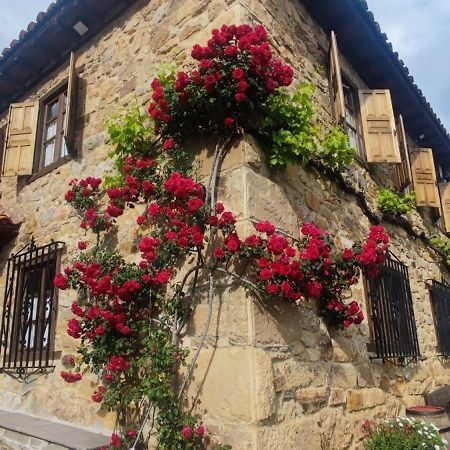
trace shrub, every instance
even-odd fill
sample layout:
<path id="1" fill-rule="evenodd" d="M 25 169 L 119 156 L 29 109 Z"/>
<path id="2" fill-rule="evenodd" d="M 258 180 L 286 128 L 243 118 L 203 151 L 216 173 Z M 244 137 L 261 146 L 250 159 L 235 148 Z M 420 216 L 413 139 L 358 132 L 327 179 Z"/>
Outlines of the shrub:
<path id="1" fill-rule="evenodd" d="M 402 196 L 389 189 L 381 189 L 377 195 L 377 203 L 378 207 L 382 212 L 394 215 L 400 215 L 407 214 L 416 208 L 416 197 L 414 192 L 408 193 Z"/>
<path id="2" fill-rule="evenodd" d="M 369 433 L 365 446 L 365 450 L 436 450 L 445 449 L 447 442 L 439 436 L 438 429 L 433 425 L 427 424 L 423 421 L 406 417 L 400 417 L 393 419 L 388 419 L 374 428 L 371 423 L 366 422 L 365 427 Z"/>
<path id="3" fill-rule="evenodd" d="M 263 108 L 264 113 L 260 125 L 259 133 L 262 137 L 269 155 L 269 165 L 283 167 L 288 163 L 299 162 L 305 166 L 313 159 L 319 159 L 325 167 L 334 170 L 341 171 L 353 162 L 355 151 L 350 145 L 348 137 L 340 126 L 335 126 L 328 132 L 324 132 L 323 127 L 317 123 L 313 96 L 315 88 L 309 84 L 301 84 L 292 96 L 284 90 L 279 91 L 268 99 Z"/>

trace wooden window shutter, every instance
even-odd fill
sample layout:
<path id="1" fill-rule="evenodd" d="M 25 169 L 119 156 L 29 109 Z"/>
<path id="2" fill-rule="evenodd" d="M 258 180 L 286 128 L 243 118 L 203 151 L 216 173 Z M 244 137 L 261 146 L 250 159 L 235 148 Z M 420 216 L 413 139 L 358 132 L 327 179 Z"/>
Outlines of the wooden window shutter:
<path id="1" fill-rule="evenodd" d="M 396 135 L 395 121 L 394 117 L 392 104 L 389 90 L 360 90 L 359 95 L 361 111 L 361 116 L 364 134 L 367 157 L 367 162 L 378 163 L 384 162 L 391 163 L 400 163 L 401 159 L 399 146 Z"/>
<path id="2" fill-rule="evenodd" d="M 72 51 L 70 56 L 69 73 L 67 93 L 67 102 L 65 118 L 64 125 L 64 138 L 66 145 L 69 154 L 75 154 L 74 147 L 74 139 L 75 115 L 76 107 L 77 85 L 77 78 L 75 61 L 75 57 Z"/>
<path id="3" fill-rule="evenodd" d="M 411 165 L 414 188 L 416 194 L 417 206 L 427 206 L 439 208 L 440 204 L 439 194 L 437 186 L 436 174 L 432 149 L 426 148 L 421 148 L 411 153 Z"/>
<path id="4" fill-rule="evenodd" d="M 397 133 L 398 137 L 401 160 L 402 160 L 400 164 L 395 166 L 395 184 L 397 188 L 401 191 L 411 183 L 412 177 L 409 157 L 409 153 L 402 115 L 400 115 L 398 119 L 397 126 Z"/>
<path id="5" fill-rule="evenodd" d="M 36 102 L 18 103 L 10 105 L 7 131 L 7 139 L 4 158 L 3 175 L 7 176 L 18 175 L 30 175 L 33 171 L 33 162 L 36 140 L 36 134 L 38 121 L 39 103 L 37 100 Z"/>
<path id="6" fill-rule="evenodd" d="M 332 104 L 336 121 L 341 124 L 345 119 L 344 93 L 343 90 L 342 78 L 339 60 L 339 55 L 336 36 L 333 30 L 331 33 L 330 58 L 330 72 L 329 76 L 330 80 L 330 85 Z"/>
<path id="7" fill-rule="evenodd" d="M 444 223 L 446 232 L 450 232 L 450 183 L 440 183 L 439 188 L 443 213 Z"/>

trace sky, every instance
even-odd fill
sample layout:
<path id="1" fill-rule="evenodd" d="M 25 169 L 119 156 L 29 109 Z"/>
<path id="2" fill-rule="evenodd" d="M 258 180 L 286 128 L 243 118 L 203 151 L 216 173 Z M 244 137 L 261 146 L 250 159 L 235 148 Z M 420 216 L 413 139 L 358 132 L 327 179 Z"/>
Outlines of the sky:
<path id="1" fill-rule="evenodd" d="M 423 92 L 439 117 L 450 132 L 450 85 L 449 81 L 450 69 L 450 0 L 367 0 L 370 8 L 373 12 L 382 29 L 388 36 L 394 47 L 408 67 L 416 82 Z M 0 51 L 9 44 L 12 39 L 17 38 L 20 30 L 25 29 L 29 22 L 35 19 L 38 12 L 46 9 L 50 2 L 49 0 L 0 0 Z"/>

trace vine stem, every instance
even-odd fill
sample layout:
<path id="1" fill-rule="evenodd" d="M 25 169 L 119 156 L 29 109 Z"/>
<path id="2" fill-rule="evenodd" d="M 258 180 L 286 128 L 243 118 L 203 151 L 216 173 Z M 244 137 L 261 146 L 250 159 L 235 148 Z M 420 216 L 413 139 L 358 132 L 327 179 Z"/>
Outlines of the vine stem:
<path id="1" fill-rule="evenodd" d="M 229 135 L 222 143 L 220 137 L 215 149 L 212 171 L 208 182 L 208 186 L 205 198 L 205 202 L 210 204 L 211 211 L 215 210 L 217 190 L 217 185 L 220 173 L 220 168 L 229 145 L 232 140 L 234 135 Z M 199 344 L 193 357 L 178 393 L 178 398 L 179 400 L 191 376 L 199 356 L 207 337 L 212 317 L 213 302 L 215 290 L 214 276 L 215 270 L 210 268 L 209 278 L 208 309 L 207 319 L 204 328 Z M 210 245 L 214 242 L 217 232 L 215 227 L 210 227 L 210 237 L 209 241 Z"/>

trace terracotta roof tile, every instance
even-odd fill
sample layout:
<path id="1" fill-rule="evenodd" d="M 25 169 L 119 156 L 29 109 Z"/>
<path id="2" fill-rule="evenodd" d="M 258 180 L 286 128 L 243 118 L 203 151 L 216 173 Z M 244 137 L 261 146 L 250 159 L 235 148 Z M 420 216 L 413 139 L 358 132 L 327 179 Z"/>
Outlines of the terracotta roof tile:
<path id="1" fill-rule="evenodd" d="M 418 87 L 405 64 L 399 57 L 398 53 L 394 51 L 391 43 L 390 43 L 386 34 L 382 32 L 380 24 L 375 19 L 374 14 L 370 11 L 366 0 L 352 0 L 361 11 L 363 19 L 365 19 L 368 25 L 377 33 L 381 43 L 384 45 L 390 54 L 392 59 L 403 73 L 406 78 L 426 109 L 430 112 L 437 124 L 450 141 L 450 136 L 446 129 L 421 91 Z M 38 13 L 35 22 L 30 22 L 27 27 L 27 30 L 22 30 L 19 35 L 19 40 L 15 39 L 11 41 L 9 48 L 3 49 L 0 59 L 0 63 L 16 48 L 25 41 L 31 32 L 45 22 L 51 19 L 58 9 L 65 3 L 69 4 L 75 0 L 57 0 L 48 6 L 47 10 Z"/>
<path id="2" fill-rule="evenodd" d="M 405 78 L 409 81 L 413 89 L 424 105 L 429 111 L 434 118 L 438 125 L 447 137 L 450 139 L 450 135 L 442 123 L 442 122 L 437 116 L 430 104 L 427 100 L 422 91 L 415 82 L 414 78 L 410 74 L 409 70 L 402 59 L 400 59 L 399 54 L 393 50 L 393 46 L 391 42 L 389 42 L 387 35 L 381 31 L 381 26 L 375 19 L 374 14 L 370 11 L 366 0 L 352 0 L 358 3 L 364 15 L 368 24 L 378 35 L 382 43 L 390 53 L 393 60 L 404 74 Z"/>

